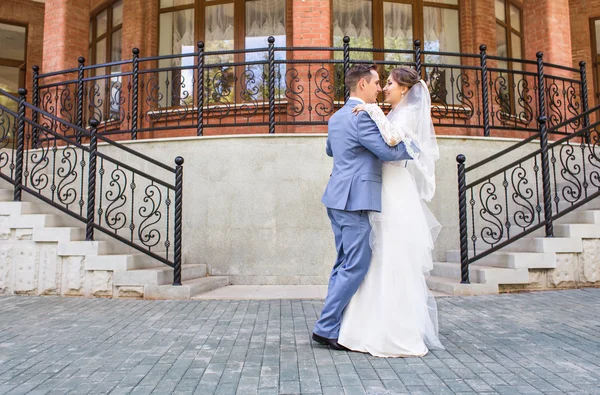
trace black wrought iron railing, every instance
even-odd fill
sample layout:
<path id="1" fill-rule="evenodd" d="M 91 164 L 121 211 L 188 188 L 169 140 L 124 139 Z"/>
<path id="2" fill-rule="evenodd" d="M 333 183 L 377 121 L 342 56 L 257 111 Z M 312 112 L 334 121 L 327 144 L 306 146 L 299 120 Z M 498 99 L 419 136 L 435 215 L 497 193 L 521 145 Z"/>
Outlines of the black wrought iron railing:
<path id="1" fill-rule="evenodd" d="M 528 138 L 484 160 L 467 167 L 465 155 L 457 156 L 458 170 L 460 243 L 461 267 L 461 282 L 469 284 L 469 265 L 543 227 L 546 237 L 554 236 L 553 222 L 579 207 L 600 196 L 600 105 L 558 124 L 549 128 L 549 120 L 544 116 L 539 117 L 540 131 Z M 539 141 L 539 148 L 515 159 L 505 166 L 495 165 L 507 162 L 518 150 L 535 141 Z M 549 143 L 548 136 L 570 125 L 581 125 L 577 131 Z M 491 164 L 493 171 L 481 174 L 482 170 Z M 467 180 L 469 173 L 475 174 L 472 181 Z M 591 117 L 597 120 L 590 124 Z"/>
<path id="2" fill-rule="evenodd" d="M 183 158 L 177 156 L 174 168 L 118 143 L 98 133 L 99 121 L 90 117 L 90 128 L 84 128 L 26 102 L 26 89 L 19 89 L 19 99 L 0 89 L 0 178 L 14 186 L 14 201 L 20 201 L 25 192 L 80 221 L 86 226 L 86 240 L 94 240 L 94 231 L 98 230 L 155 259 L 174 268 L 174 285 L 181 285 L 183 169 Z M 107 143 L 103 146 L 114 150 L 110 156 L 97 146 L 99 142 Z M 150 174 L 139 168 L 152 169 Z M 78 124 L 83 120 L 78 116 Z"/>
<path id="3" fill-rule="evenodd" d="M 231 132 L 254 127 L 253 131 L 274 133 L 288 127 L 308 125 L 325 125 L 333 112 L 343 104 L 348 95 L 344 87 L 344 74 L 353 63 L 366 62 L 380 64 L 382 78 L 386 78 L 391 68 L 399 66 L 414 67 L 421 73 L 429 86 L 432 98 L 432 115 L 436 126 L 480 129 L 483 136 L 490 136 L 494 130 L 513 130 L 536 133 L 539 129 L 537 118 L 545 113 L 554 133 L 573 133 L 580 125 L 563 122 L 587 110 L 587 95 L 582 94 L 587 84 L 585 62 L 577 69 L 545 63 L 540 52 L 536 60 L 509 59 L 488 55 L 483 44 L 479 54 L 422 51 L 420 42 L 416 40 L 413 50 L 374 49 L 353 47 L 347 37 L 342 47 L 274 47 L 274 39 L 270 38 L 268 47 L 244 50 L 206 52 L 201 41 L 195 53 L 141 58 L 138 50 L 134 48 L 131 60 L 86 66 L 84 58 L 79 58 L 78 68 L 43 74 L 34 66 L 32 104 L 55 118 L 36 113 L 34 121 L 58 131 L 63 126 L 54 119 L 62 119 L 84 129 L 92 118 L 100 122 L 98 132 L 102 134 L 125 134 L 127 138 L 136 139 L 151 132 L 190 129 L 200 136 L 209 128 L 233 128 Z M 543 96 L 539 94 L 541 80 L 546 86 Z M 557 124 L 564 124 L 561 129 L 555 128 Z"/>

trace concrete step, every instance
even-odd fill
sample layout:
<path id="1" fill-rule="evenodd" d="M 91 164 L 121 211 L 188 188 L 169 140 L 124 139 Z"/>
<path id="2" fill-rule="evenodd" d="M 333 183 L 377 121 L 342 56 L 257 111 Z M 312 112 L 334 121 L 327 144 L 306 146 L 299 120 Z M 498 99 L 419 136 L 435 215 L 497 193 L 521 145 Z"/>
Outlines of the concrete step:
<path id="1" fill-rule="evenodd" d="M 85 229 L 81 228 L 73 227 L 45 227 L 43 228 L 36 228 L 33 233 L 33 241 L 42 242 L 58 242 L 81 241 L 85 240 Z"/>
<path id="2" fill-rule="evenodd" d="M 159 267 L 163 267 L 164 264 L 145 254 L 141 253 L 134 254 L 111 254 L 91 256 L 87 256 L 85 270 L 96 270 L 119 271 L 123 271 L 143 269 Z"/>
<path id="3" fill-rule="evenodd" d="M 56 215 L 40 214 L 28 214 L 24 215 L 15 215 L 11 216 L 8 222 L 10 229 L 32 229 L 46 227 L 57 227 L 61 225 L 60 217 Z"/>
<path id="4" fill-rule="evenodd" d="M 469 267 L 470 282 L 485 284 L 524 284 L 529 283 L 529 278 L 528 269 L 516 269 L 492 267 L 473 264 Z M 460 282 L 461 274 L 461 267 L 459 263 L 447 262 L 433 262 L 432 276 L 454 279 Z"/>
<path id="5" fill-rule="evenodd" d="M 501 249 L 506 252 L 529 252 L 552 253 L 575 253 L 582 252 L 582 242 L 581 238 L 561 237 L 552 237 L 550 238 L 540 237 L 534 238 L 525 238 L 518 240 Z"/>
<path id="6" fill-rule="evenodd" d="M 210 276 L 184 281 L 181 286 L 166 285 L 152 286 L 144 286 L 144 299 L 158 299 L 162 300 L 179 299 L 189 299 L 193 296 L 229 285 L 229 277 L 225 276 Z"/>
<path id="7" fill-rule="evenodd" d="M 164 265 L 161 267 L 157 267 L 144 269 L 125 271 L 114 271 L 114 285 L 119 286 L 134 286 L 163 285 L 172 284 L 173 280 L 173 275 L 174 269 L 168 266 Z M 182 281 L 190 280 L 198 278 L 205 277 L 207 273 L 207 266 L 204 264 L 191 264 L 189 265 L 182 265 Z"/>
<path id="8" fill-rule="evenodd" d="M 65 242 L 59 242 L 57 248 L 57 255 L 62 256 L 77 256 L 100 255 L 109 253 L 107 252 L 108 247 L 106 242 L 94 241 L 69 241 Z"/>
<path id="9" fill-rule="evenodd" d="M 469 296 L 474 295 L 497 294 L 499 293 L 498 286 L 497 284 L 481 284 L 477 283 L 465 284 L 461 284 L 459 279 L 451 279 L 443 277 L 431 276 L 425 279 L 430 290 L 452 295 L 458 295 Z"/>
<path id="10" fill-rule="evenodd" d="M 600 210 L 576 210 L 569 213 L 555 221 L 555 224 L 593 224 L 600 225 Z"/>
<path id="11" fill-rule="evenodd" d="M 0 215 L 10 215 L 33 214 L 40 214 L 39 205 L 35 203 L 29 202 L 0 201 Z"/>
<path id="12" fill-rule="evenodd" d="M 574 224 L 554 225 L 554 236 L 557 237 L 585 238 L 589 239 L 592 238 L 600 238 L 600 225 L 594 224 L 587 224 Z"/>
<path id="13" fill-rule="evenodd" d="M 515 252 L 497 251 L 489 255 L 476 261 L 475 264 L 479 266 L 488 266 L 501 268 L 520 269 L 545 269 L 556 268 L 556 253 Z M 460 250 L 451 250 L 446 252 L 446 258 L 447 262 L 460 263 Z"/>

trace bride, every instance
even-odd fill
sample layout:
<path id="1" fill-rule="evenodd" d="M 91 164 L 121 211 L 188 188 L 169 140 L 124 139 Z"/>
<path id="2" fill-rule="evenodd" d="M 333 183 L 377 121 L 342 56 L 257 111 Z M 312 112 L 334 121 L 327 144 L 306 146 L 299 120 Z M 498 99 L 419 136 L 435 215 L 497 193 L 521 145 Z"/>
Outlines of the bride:
<path id="1" fill-rule="evenodd" d="M 419 155 L 411 154 L 416 160 L 384 163 L 382 177 L 382 212 L 370 212 L 372 257 L 368 273 L 357 291 L 344 311 L 338 343 L 351 350 L 368 353 L 380 357 L 425 356 L 429 349 L 443 349 L 438 336 L 437 310 L 436 303 L 426 284 L 425 277 L 433 267 L 431 253 L 435 239 L 441 227 L 423 201 L 430 201 L 435 191 L 434 162 L 439 158 L 439 154 L 430 113 L 431 109 L 430 95 L 425 83 L 414 70 L 407 68 L 394 68 L 383 90 L 386 98 L 392 109 L 387 118 L 377 104 L 362 104 L 355 107 L 353 112 L 366 111 L 377 125 L 385 142 L 392 147 L 403 141 L 408 148 L 411 141 L 420 149 Z"/>

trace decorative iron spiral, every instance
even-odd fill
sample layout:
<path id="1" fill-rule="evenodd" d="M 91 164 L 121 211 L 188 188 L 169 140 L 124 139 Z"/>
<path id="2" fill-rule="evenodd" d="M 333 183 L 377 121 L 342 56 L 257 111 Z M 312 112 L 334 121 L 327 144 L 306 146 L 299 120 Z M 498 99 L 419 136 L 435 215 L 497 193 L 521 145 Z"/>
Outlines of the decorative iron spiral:
<path id="1" fill-rule="evenodd" d="M 498 197 L 496 193 L 496 186 L 488 179 L 480 188 L 479 195 L 479 199 L 482 206 L 480 210 L 480 215 L 481 219 L 489 224 L 489 225 L 482 228 L 480 234 L 483 241 L 490 245 L 497 244 L 502 239 L 504 232 L 503 224 L 499 216 L 502 214 L 503 210 L 501 205 L 494 202 L 498 201 Z"/>
<path id="2" fill-rule="evenodd" d="M 159 230 L 153 227 L 155 225 L 161 220 L 162 214 L 160 211 L 161 207 L 162 195 L 160 188 L 152 183 L 145 188 L 143 202 L 148 205 L 139 208 L 139 214 L 143 219 L 138 230 L 138 236 L 141 243 L 150 249 L 160 243 L 161 239 L 161 234 Z"/>
<path id="3" fill-rule="evenodd" d="M 285 95 L 289 102 L 286 110 L 288 115 L 292 117 L 296 117 L 300 115 L 304 110 L 305 103 L 303 98 L 301 95 L 304 91 L 304 86 L 300 82 L 300 78 L 298 70 L 295 68 L 289 68 L 286 72 L 286 88 Z"/>
<path id="4" fill-rule="evenodd" d="M 315 91 L 315 96 L 319 100 L 315 106 L 315 112 L 322 117 L 326 117 L 332 114 L 334 110 L 333 94 L 334 92 L 332 81 L 329 70 L 322 66 L 315 72 L 315 82 L 316 86 Z"/>
<path id="5" fill-rule="evenodd" d="M 127 202 L 126 188 L 127 182 L 127 177 L 124 171 L 118 167 L 110 173 L 110 179 L 109 186 L 114 188 L 106 191 L 105 196 L 110 203 L 106 208 L 104 215 L 107 226 L 116 232 L 124 228 L 127 223 L 127 216 L 124 211 L 119 211 Z"/>

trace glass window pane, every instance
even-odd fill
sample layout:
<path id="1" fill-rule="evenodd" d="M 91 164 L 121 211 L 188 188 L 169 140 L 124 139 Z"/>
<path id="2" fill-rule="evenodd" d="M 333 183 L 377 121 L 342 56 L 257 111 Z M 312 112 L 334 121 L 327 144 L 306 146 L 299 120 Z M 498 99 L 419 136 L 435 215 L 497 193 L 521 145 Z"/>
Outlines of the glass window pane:
<path id="1" fill-rule="evenodd" d="M 1 66 L 0 64 L 0 88 L 6 91 L 13 93 L 17 92 L 19 85 L 19 69 L 15 67 Z"/>
<path id="2" fill-rule="evenodd" d="M 412 8 L 412 4 L 407 4 L 384 2 L 384 47 L 387 49 L 393 49 L 412 50 L 413 46 L 413 29 Z M 395 54 L 385 53 L 385 60 L 390 61 L 412 61 L 414 55 L 410 54 Z"/>
<path id="3" fill-rule="evenodd" d="M 348 36 L 351 40 L 350 42 L 351 46 L 364 48 L 373 46 L 372 21 L 372 4 L 370 0 L 360 0 L 351 2 L 344 0 L 334 0 L 333 4 L 334 16 L 333 28 L 334 46 L 341 46 L 343 42 L 343 37 Z"/>
<path id="4" fill-rule="evenodd" d="M 596 20 L 595 23 L 595 32 L 596 50 L 596 54 L 599 55 L 600 55 L 600 20 Z"/>
<path id="5" fill-rule="evenodd" d="M 500 25 L 496 25 L 496 37 L 497 51 L 497 55 L 501 57 L 508 57 L 508 50 L 506 33 L 506 29 Z"/>
<path id="6" fill-rule="evenodd" d="M 158 83 L 158 93 L 156 98 L 163 107 L 177 106 L 193 102 L 193 69 L 181 70 L 180 66 L 189 66 L 194 64 L 194 56 L 170 59 L 163 59 L 159 61 L 159 68 L 174 68 L 170 72 L 159 72 Z M 159 55 L 184 54 L 195 52 L 194 37 L 194 8 L 179 11 L 160 14 L 159 31 Z"/>
<path id="7" fill-rule="evenodd" d="M 234 50 L 234 4 L 223 4 L 205 7 L 205 33 L 206 51 Z M 225 55 L 221 56 L 212 56 L 206 62 L 225 62 L 234 60 L 232 55 Z"/>
<path id="8" fill-rule="evenodd" d="M 424 50 L 431 51 L 460 52 L 459 27 L 459 17 L 458 10 L 432 7 L 424 7 Z M 438 55 L 431 55 L 433 58 L 426 60 L 427 62 L 434 61 Z"/>
<path id="9" fill-rule="evenodd" d="M 98 37 L 106 33 L 107 29 L 107 10 L 103 10 L 96 18 L 97 28 L 96 37 Z"/>
<path id="10" fill-rule="evenodd" d="M 285 26 L 286 15 L 285 6 L 285 1 L 281 0 L 258 0 L 256 1 L 247 1 L 245 5 L 246 7 L 246 19 L 245 48 L 255 48 L 266 47 L 268 44 L 267 38 L 272 35 L 276 38 L 275 46 L 285 46 L 286 29 Z"/>
<path id="11" fill-rule="evenodd" d="M 95 64 L 99 64 L 107 62 L 106 61 L 106 39 L 104 38 L 96 43 L 96 60 Z"/>
<path id="12" fill-rule="evenodd" d="M 194 9 L 190 9 L 179 11 L 160 14 L 159 34 L 159 55 L 169 55 L 174 54 L 189 53 L 194 51 Z"/>
<path id="13" fill-rule="evenodd" d="M 123 0 L 119 0 L 113 4 L 113 11 L 112 26 L 114 27 L 119 25 L 122 24 L 123 16 Z"/>
<path id="14" fill-rule="evenodd" d="M 505 9 L 505 0 L 495 0 L 495 14 L 497 19 L 501 21 L 506 22 Z"/>
<path id="15" fill-rule="evenodd" d="M 459 16 L 458 10 L 434 7 L 424 7 L 423 11 L 424 44 L 423 48 L 427 51 L 460 52 L 459 27 Z M 461 71 L 448 67 L 444 68 L 434 67 L 425 68 L 425 76 L 429 84 L 432 102 L 452 104 L 454 99 L 452 93 L 453 89 L 457 89 L 456 84 L 460 84 L 461 79 L 457 78 Z M 425 55 L 425 63 L 446 64 L 460 64 L 460 58 L 455 56 Z"/>
<path id="16" fill-rule="evenodd" d="M 2 58 L 14 60 L 25 60 L 25 52 L 26 28 L 24 27 L 0 23 L 0 57 Z"/>
<path id="17" fill-rule="evenodd" d="M 522 44 L 521 37 L 514 33 L 511 33 L 511 50 L 512 52 L 510 57 L 514 58 L 518 58 L 521 59 L 522 57 Z"/>
<path id="18" fill-rule="evenodd" d="M 194 0 L 161 0 L 160 3 L 160 7 L 162 8 L 166 8 L 183 5 L 194 4 Z"/>
<path id="19" fill-rule="evenodd" d="M 521 10 L 513 5 L 511 5 L 510 8 L 510 17 L 511 27 L 517 31 L 521 31 Z"/>
<path id="20" fill-rule="evenodd" d="M 112 34 L 111 53 L 111 60 L 112 62 L 119 61 L 122 59 L 122 29 L 119 29 Z"/>

